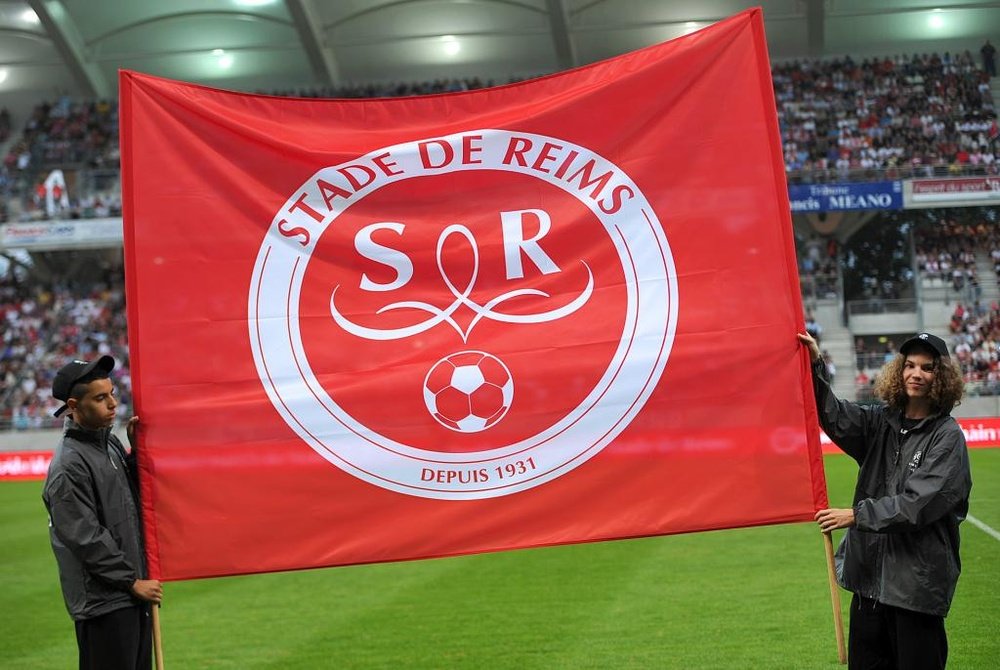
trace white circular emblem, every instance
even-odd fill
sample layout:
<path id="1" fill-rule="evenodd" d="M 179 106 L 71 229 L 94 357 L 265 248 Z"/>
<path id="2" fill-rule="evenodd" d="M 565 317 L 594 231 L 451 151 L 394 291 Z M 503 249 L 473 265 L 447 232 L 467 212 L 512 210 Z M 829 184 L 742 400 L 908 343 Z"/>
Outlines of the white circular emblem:
<path id="1" fill-rule="evenodd" d="M 678 307 L 675 269 L 669 247 L 654 211 L 635 183 L 617 166 L 582 146 L 536 134 L 489 129 L 404 143 L 379 149 L 355 160 L 319 170 L 290 196 L 273 220 L 256 259 L 248 300 L 249 333 L 257 371 L 271 403 L 291 429 L 327 461 L 361 480 L 402 494 L 439 499 L 474 499 L 501 496 L 532 488 L 564 475 L 599 453 L 637 416 L 659 380 L 672 347 Z M 317 379 L 306 355 L 299 324 L 299 300 L 307 265 L 320 237 L 349 207 L 387 185 L 416 177 L 436 176 L 459 171 L 497 171 L 522 174 L 554 185 L 586 206 L 601 223 L 616 252 L 625 282 L 624 326 L 614 353 L 596 384 L 576 407 L 538 434 L 499 447 L 455 453 L 430 450 L 381 435 L 379 425 L 363 424 L 330 396 Z M 452 355 L 428 360 L 417 383 L 427 410 L 440 425 L 463 436 L 486 431 L 504 421 L 519 386 L 497 351 L 457 350 Z M 330 300 L 331 319 L 349 335 L 373 341 L 408 338 L 436 328 L 455 330 L 464 342 L 477 322 L 534 323 L 559 319 L 584 305 L 594 295 L 593 275 L 585 290 L 569 306 L 536 315 L 504 314 L 497 310 L 501 297 L 481 305 L 470 298 L 475 271 L 468 287 L 454 285 L 442 265 L 440 247 L 449 235 L 462 235 L 475 247 L 475 239 L 463 226 L 446 227 L 439 242 L 438 269 L 455 302 L 445 309 L 422 303 L 393 304 L 378 311 L 405 308 L 429 313 L 427 320 L 402 328 L 379 330 L 357 324 L 339 309 L 336 288 Z M 458 308 L 472 309 L 476 317 L 464 327 L 451 317 Z M 570 163 L 587 167 L 576 180 L 568 176 Z M 594 198 L 597 190 L 615 197 Z"/>

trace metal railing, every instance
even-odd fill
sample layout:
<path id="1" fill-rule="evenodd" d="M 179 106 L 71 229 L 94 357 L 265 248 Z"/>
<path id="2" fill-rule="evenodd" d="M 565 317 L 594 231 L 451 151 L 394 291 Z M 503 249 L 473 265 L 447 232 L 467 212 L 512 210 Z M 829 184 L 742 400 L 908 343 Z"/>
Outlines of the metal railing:
<path id="1" fill-rule="evenodd" d="M 814 302 L 822 299 L 837 299 L 839 296 L 839 281 L 837 273 L 832 272 L 830 273 L 824 273 L 804 274 L 800 275 L 800 289 L 803 300 L 810 302 Z"/>
<path id="2" fill-rule="evenodd" d="M 978 284 L 963 282 L 961 286 L 956 288 L 954 281 L 949 278 L 932 277 L 928 272 L 922 270 L 920 279 L 921 285 L 921 292 L 925 298 L 929 296 L 934 296 L 941 299 L 946 305 L 955 302 L 971 305 L 981 300 L 983 295 L 983 287 Z"/>
<path id="3" fill-rule="evenodd" d="M 965 383 L 966 396 L 981 397 L 985 396 L 987 397 L 1000 395 L 1000 381 L 974 381 Z"/>
<path id="4" fill-rule="evenodd" d="M 870 372 L 872 376 L 888 362 L 892 360 L 896 355 L 895 347 L 889 351 L 879 351 L 859 352 L 855 351 L 855 361 L 857 369 Z"/>
<path id="5" fill-rule="evenodd" d="M 892 181 L 919 178 L 936 178 L 974 176 L 991 176 L 1000 174 L 1000 163 L 973 165 L 968 164 L 960 165 L 943 162 L 918 166 L 903 166 L 884 168 L 848 168 L 804 169 L 786 170 L 788 184 L 816 184 L 850 182 Z"/>
<path id="6" fill-rule="evenodd" d="M 871 298 L 860 300 L 847 301 L 847 311 L 849 316 L 883 314 L 903 314 L 916 313 L 918 309 L 917 299 L 890 299 Z"/>

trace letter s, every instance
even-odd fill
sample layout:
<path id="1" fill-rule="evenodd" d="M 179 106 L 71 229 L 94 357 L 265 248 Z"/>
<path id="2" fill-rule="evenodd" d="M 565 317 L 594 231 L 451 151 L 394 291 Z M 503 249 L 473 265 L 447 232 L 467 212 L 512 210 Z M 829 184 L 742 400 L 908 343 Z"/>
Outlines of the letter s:
<path id="1" fill-rule="evenodd" d="M 367 291 L 389 291 L 397 289 L 405 285 L 411 278 L 413 274 L 413 267 L 412 262 L 405 253 L 376 243 L 372 239 L 372 233 L 377 230 L 387 229 L 401 235 L 405 227 L 403 223 L 391 222 L 380 222 L 371 224 L 361 229 L 355 237 L 355 247 L 359 254 L 368 259 L 383 265 L 390 267 L 396 271 L 397 277 L 390 283 L 380 283 L 370 280 L 366 274 L 362 275 L 360 288 Z"/>
<path id="2" fill-rule="evenodd" d="M 609 205 L 603 201 L 598 204 L 599 208 L 606 214 L 613 214 L 619 211 L 624 203 L 624 199 L 631 199 L 635 194 L 633 190 L 627 185 L 619 185 L 612 190 L 611 197 L 611 204 Z M 627 194 L 623 197 L 622 193 Z"/>
<path id="3" fill-rule="evenodd" d="M 307 229 L 298 226 L 294 227 L 288 227 L 288 222 L 283 218 L 278 224 L 277 228 L 281 235 L 288 237 L 302 236 L 304 238 L 298 241 L 303 246 L 308 246 L 310 239 L 310 235 Z"/>

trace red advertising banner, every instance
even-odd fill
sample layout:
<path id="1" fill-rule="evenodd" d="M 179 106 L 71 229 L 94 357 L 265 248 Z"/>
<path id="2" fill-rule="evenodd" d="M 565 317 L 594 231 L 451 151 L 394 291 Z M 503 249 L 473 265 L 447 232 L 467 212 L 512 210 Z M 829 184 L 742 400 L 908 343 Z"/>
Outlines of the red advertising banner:
<path id="1" fill-rule="evenodd" d="M 40 480 L 45 478 L 52 456 L 52 451 L 16 451 L 8 452 L 0 451 L 0 481 L 13 480 Z"/>
<path id="2" fill-rule="evenodd" d="M 958 418 L 957 421 L 964 435 L 968 448 L 991 448 L 1000 447 L 1000 418 L 996 417 L 986 418 Z M 834 454 L 843 453 L 822 430 L 820 436 L 823 452 Z"/>
<path id="3" fill-rule="evenodd" d="M 827 503 L 807 359 L 795 336 L 803 324 L 782 158 L 760 10 L 750 10 L 687 37 L 565 73 L 487 90 L 413 98 L 365 100 L 286 99 L 231 93 L 125 72 L 121 76 L 121 121 L 129 329 L 135 399 L 142 424 L 140 471 L 150 568 L 158 578 L 174 579 L 404 559 L 806 520 Z"/>
<path id="4" fill-rule="evenodd" d="M 42 480 L 46 475 L 52 455 L 52 451 L 15 451 L 11 452 L 0 452 L 0 481 L 11 480 Z M 959 418 L 958 422 L 965 436 L 968 448 L 1000 448 L 1000 417 L 990 417 L 988 418 Z M 837 454 L 842 453 L 822 430 L 820 436 L 823 454 Z"/>
<path id="5" fill-rule="evenodd" d="M 992 176 L 982 177 L 921 179 L 910 180 L 910 204 L 914 205 L 935 206 L 942 206 L 950 203 L 959 204 L 987 204 L 993 201 L 1000 201 L 1000 177 Z"/>

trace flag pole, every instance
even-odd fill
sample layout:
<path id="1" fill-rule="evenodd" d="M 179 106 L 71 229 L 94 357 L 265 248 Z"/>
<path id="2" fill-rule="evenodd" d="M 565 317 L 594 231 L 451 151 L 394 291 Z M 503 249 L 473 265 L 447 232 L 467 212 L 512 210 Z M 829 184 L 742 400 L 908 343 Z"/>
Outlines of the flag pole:
<path id="1" fill-rule="evenodd" d="M 162 646 L 162 641 L 160 625 L 159 610 L 160 606 L 154 603 L 152 607 L 152 616 L 153 638 L 155 661 L 155 666 L 156 670 L 164 670 Z"/>
<path id="2" fill-rule="evenodd" d="M 839 589 L 836 579 L 831 532 L 825 530 L 823 534 L 830 587 L 839 664 L 843 665 L 847 663 L 847 657 L 845 645 L 843 620 L 842 615 Z"/>

